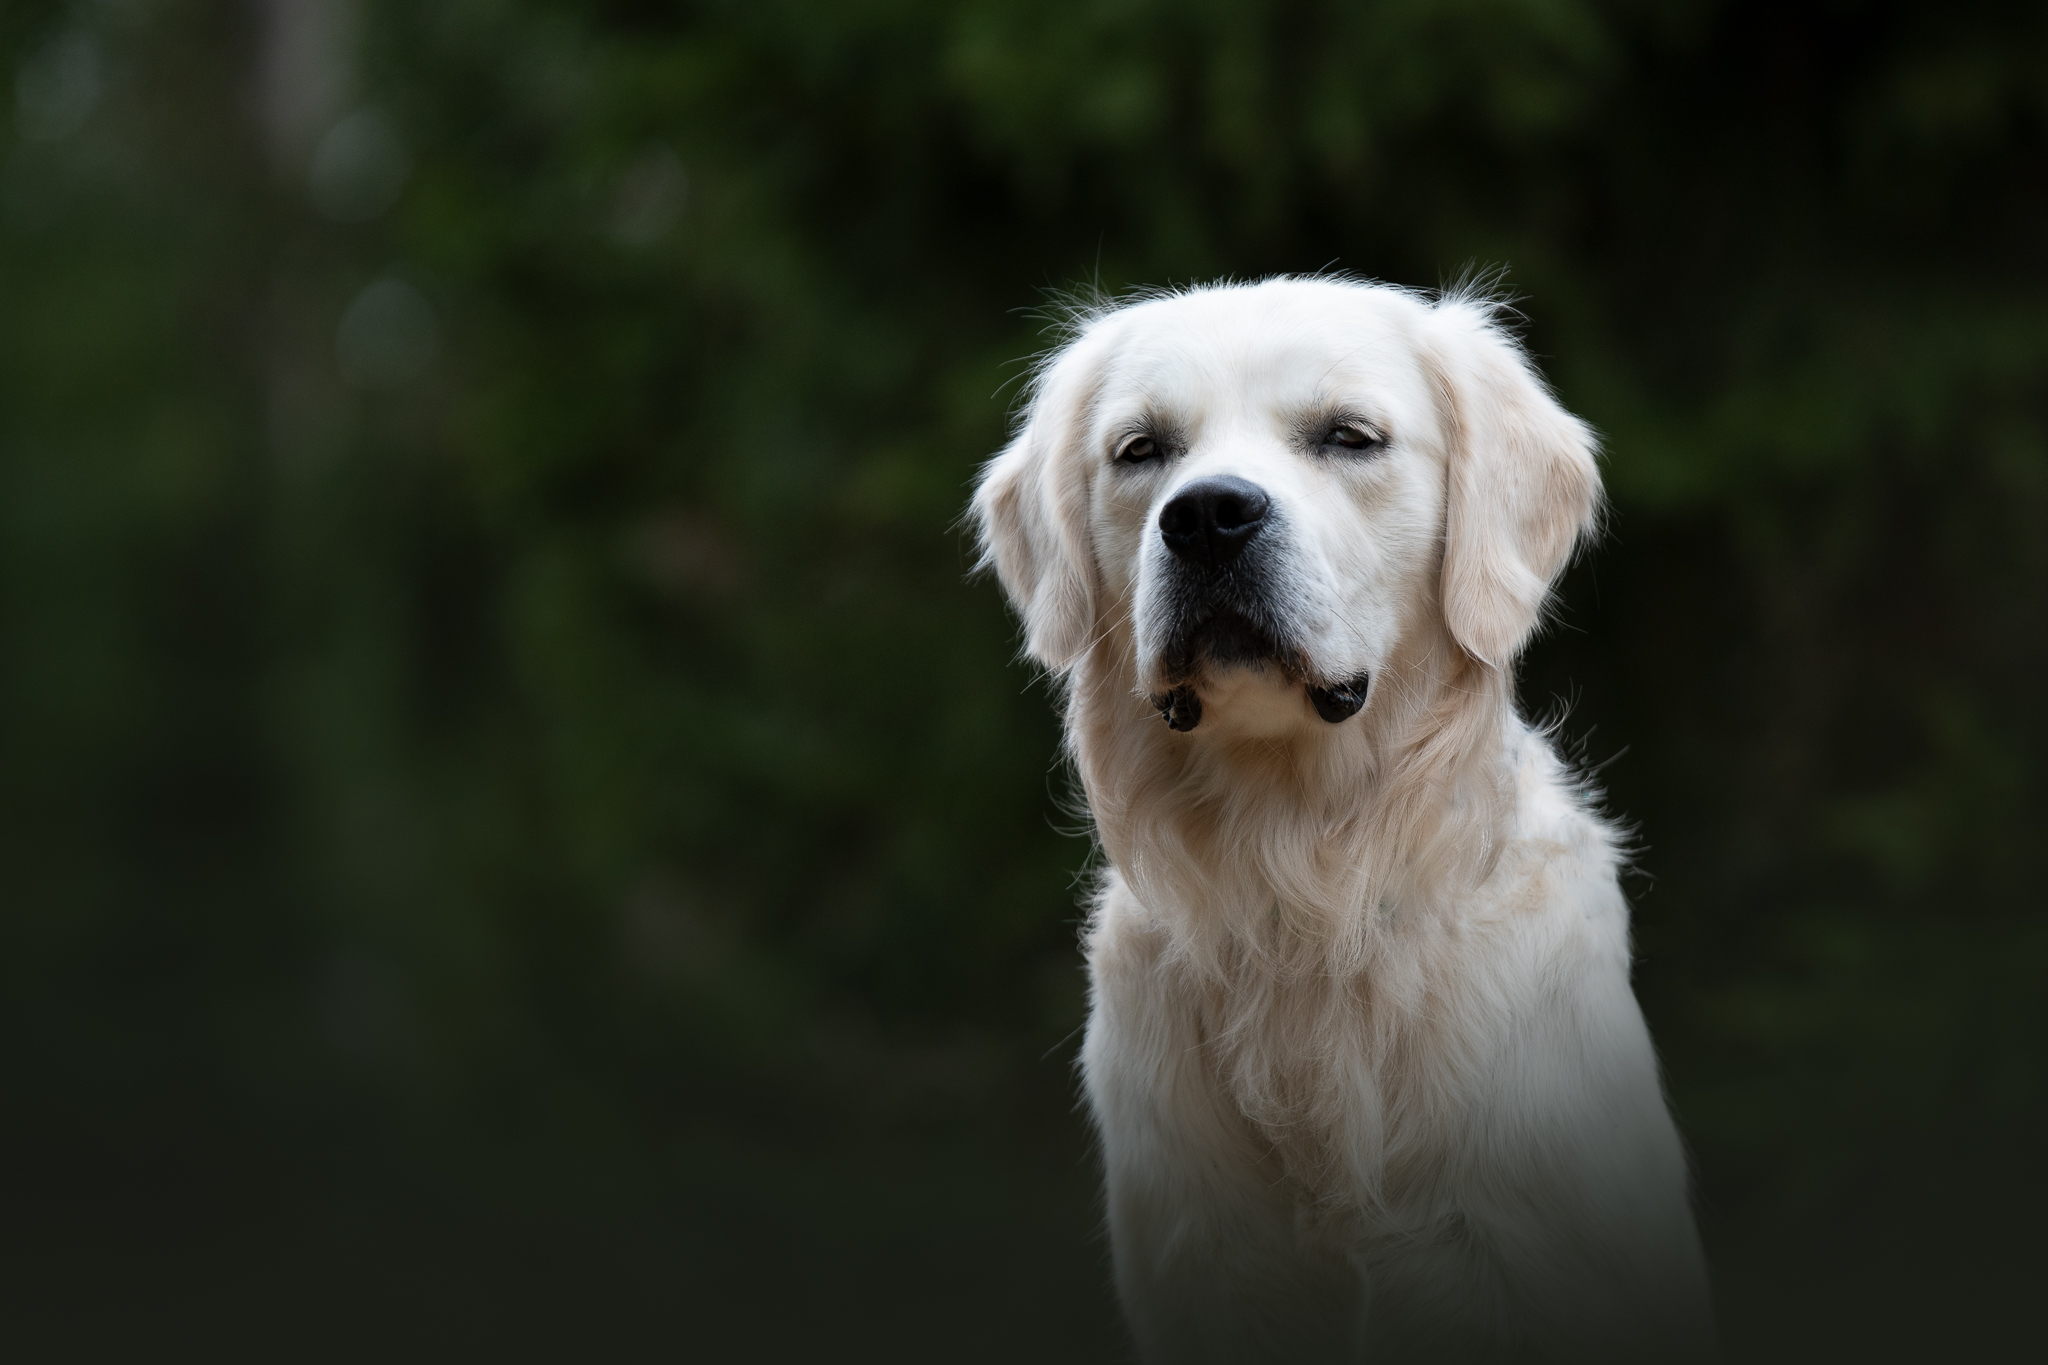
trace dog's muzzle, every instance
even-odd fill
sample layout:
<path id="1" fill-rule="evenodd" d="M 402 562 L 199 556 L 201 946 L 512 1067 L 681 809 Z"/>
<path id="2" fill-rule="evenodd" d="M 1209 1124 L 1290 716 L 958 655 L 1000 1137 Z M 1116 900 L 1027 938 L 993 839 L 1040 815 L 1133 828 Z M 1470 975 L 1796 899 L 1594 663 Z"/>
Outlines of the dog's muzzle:
<path id="1" fill-rule="evenodd" d="M 1184 732 L 1198 727 L 1203 709 L 1193 681 L 1205 666 L 1271 666 L 1304 687 L 1317 715 L 1330 724 L 1343 723 L 1365 706 L 1371 684 L 1369 673 L 1333 683 L 1318 679 L 1301 647 L 1287 643 L 1285 630 L 1273 607 L 1268 558 L 1258 540 L 1273 519 L 1272 501 L 1262 488 L 1240 477 L 1218 476 L 1193 481 L 1166 503 L 1157 522 L 1162 541 L 1173 558 L 1173 626 L 1161 658 L 1168 690 L 1150 698 L 1172 730 Z"/>

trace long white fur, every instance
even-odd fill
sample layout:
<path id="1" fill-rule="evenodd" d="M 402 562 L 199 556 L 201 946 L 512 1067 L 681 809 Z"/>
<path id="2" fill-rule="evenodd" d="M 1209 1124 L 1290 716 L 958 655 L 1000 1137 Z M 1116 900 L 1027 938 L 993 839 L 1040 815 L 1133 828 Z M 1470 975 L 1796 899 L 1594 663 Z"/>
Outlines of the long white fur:
<path id="1" fill-rule="evenodd" d="M 1326 278 L 1286 278 L 1160 295 L 1087 317 L 1039 372 L 1014 441 L 986 467 L 972 506 L 984 550 L 1025 622 L 1026 650 L 1065 682 L 1068 743 L 1106 860 L 1086 934 L 1093 1002 L 1081 1064 L 1102 1144 L 1118 1292 L 1148 1362 L 1529 1359 L 1685 1360 L 1711 1354 L 1711 1315 L 1680 1145 L 1630 978 L 1629 931 L 1614 832 L 1512 700 L 1512 667 L 1600 498 L 1592 434 L 1558 406 L 1486 302 Z M 1326 680 L 1373 674 L 1369 704 L 1344 724 L 1327 725 L 1279 669 L 1235 668 L 1201 678 L 1202 724 L 1171 732 L 1156 713 L 1168 556 L 1156 528 L 1162 504 L 1191 480 L 1219 473 L 1252 479 L 1274 499 L 1267 538 L 1311 665 Z M 1337 410 L 1367 416 L 1388 444 L 1369 458 L 1304 448 L 1301 423 Z M 1113 465 L 1114 442 L 1145 420 L 1182 433 L 1185 451 L 1143 467 Z"/>

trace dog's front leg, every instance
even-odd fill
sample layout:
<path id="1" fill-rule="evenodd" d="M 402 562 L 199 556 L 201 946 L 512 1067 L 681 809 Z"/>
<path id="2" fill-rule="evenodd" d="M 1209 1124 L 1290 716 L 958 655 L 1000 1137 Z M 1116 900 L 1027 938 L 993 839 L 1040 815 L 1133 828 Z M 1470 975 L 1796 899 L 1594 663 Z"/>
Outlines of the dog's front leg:
<path id="1" fill-rule="evenodd" d="M 1294 1201 L 1263 1145 L 1224 1095 L 1204 1054 L 1192 1002 L 1177 986 L 1172 969 L 1136 935 L 1120 938 L 1099 928 L 1091 957 L 1093 1001 L 1082 1065 L 1105 1160 L 1109 1220 L 1120 1300 L 1143 1359 L 1150 1365 L 1283 1360 L 1301 1365 L 1351 1359 L 1362 1311 L 1364 1284 L 1350 1263 L 1302 1237 Z"/>

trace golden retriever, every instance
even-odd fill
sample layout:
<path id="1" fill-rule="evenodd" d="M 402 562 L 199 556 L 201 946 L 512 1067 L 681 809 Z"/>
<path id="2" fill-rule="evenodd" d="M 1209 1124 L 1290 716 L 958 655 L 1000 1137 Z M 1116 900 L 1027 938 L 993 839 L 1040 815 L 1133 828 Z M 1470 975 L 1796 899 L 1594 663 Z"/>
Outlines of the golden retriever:
<path id="1" fill-rule="evenodd" d="M 1064 683 L 1068 745 L 1106 862 L 1085 933 L 1092 1007 L 1080 1064 L 1103 1151 L 1115 1272 L 1124 1312 L 1146 1361 L 1685 1360 L 1712 1354 L 1711 1314 L 1681 1145 L 1630 978 L 1629 911 L 1617 882 L 1617 838 L 1545 738 L 1516 713 L 1512 672 L 1562 568 L 1601 504 L 1593 435 L 1555 401 L 1487 301 L 1317 276 L 1163 292 L 1085 315 L 1035 375 L 1015 438 L 983 471 L 971 508 L 984 553 L 1025 624 L 1026 652 Z"/>

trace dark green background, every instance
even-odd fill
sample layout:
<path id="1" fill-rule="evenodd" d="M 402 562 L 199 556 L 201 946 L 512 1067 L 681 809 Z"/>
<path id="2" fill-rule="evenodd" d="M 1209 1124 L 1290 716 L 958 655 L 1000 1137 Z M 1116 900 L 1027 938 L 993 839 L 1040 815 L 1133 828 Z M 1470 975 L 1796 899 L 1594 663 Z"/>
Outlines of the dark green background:
<path id="1" fill-rule="evenodd" d="M 1565 580 L 1562 618 L 1524 668 L 1525 705 L 1552 715 L 1639 833 L 1639 982 L 1697 1164 L 1731 1356 L 1740 1359 L 2008 1358 L 2036 1335 L 2043 1292 L 2048 601 L 2048 6 L 1591 0 L 982 0 L 609 4 L 106 0 L 0 11 L 15 96 L 0 177 L 0 1051 L 7 1336 L 36 1359 L 1120 1359 L 1070 1063 L 1082 1005 L 1072 897 L 1089 848 L 1062 813 L 1054 712 L 953 524 L 977 463 L 997 446 L 1048 287 L 1153 285 L 1331 266 L 1422 287 L 1500 263 L 1562 398 L 1606 434 L 1612 530 Z M 307 188 L 330 125 L 368 106 L 399 134 L 397 198 L 335 222 Z M 412 364 L 350 362 L 343 315 L 379 279 L 415 303 Z"/>

